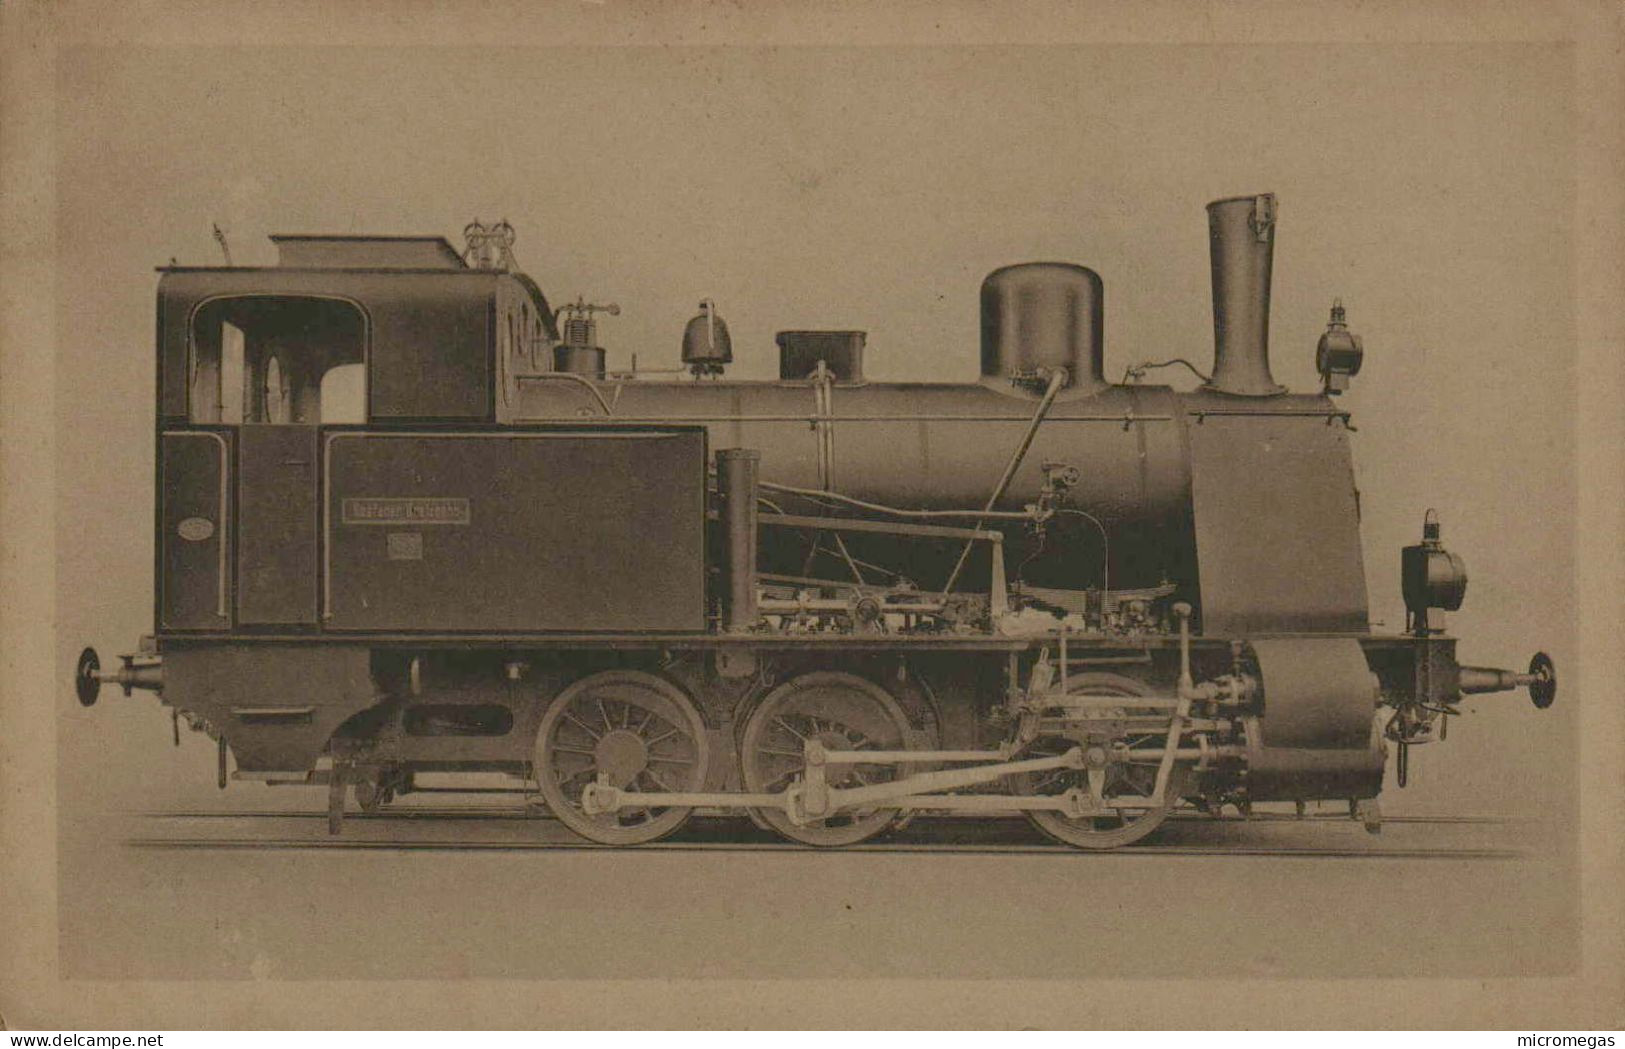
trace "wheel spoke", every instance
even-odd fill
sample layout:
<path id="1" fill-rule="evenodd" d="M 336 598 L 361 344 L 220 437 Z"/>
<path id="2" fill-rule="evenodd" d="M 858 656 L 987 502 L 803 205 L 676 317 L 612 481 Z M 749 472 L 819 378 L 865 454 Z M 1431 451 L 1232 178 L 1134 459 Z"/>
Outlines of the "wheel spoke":
<path id="1" fill-rule="evenodd" d="M 793 727 L 781 716 L 774 716 L 774 723 L 783 728 L 798 739 L 804 742 L 807 737 Z"/>
<path id="2" fill-rule="evenodd" d="M 570 722 L 581 728 L 585 732 L 595 741 L 601 739 L 601 734 L 597 732 L 580 719 L 568 711 L 564 711 L 561 718 Z"/>
<path id="3" fill-rule="evenodd" d="M 650 749 L 662 742 L 679 734 L 678 728 L 674 728 L 653 739 L 645 741 L 645 746 Z"/>
<path id="4" fill-rule="evenodd" d="M 612 730 L 613 726 L 607 713 L 605 707 L 602 697 L 595 695 L 594 699 L 596 703 L 597 709 L 602 720 L 606 731 Z"/>
<path id="5" fill-rule="evenodd" d="M 647 767 L 642 770 L 642 774 L 654 782 L 657 787 L 661 790 L 670 793 L 677 793 L 678 791 L 657 774 L 653 769 Z"/>
<path id="6" fill-rule="evenodd" d="M 644 742 L 646 747 L 651 747 L 667 738 L 674 732 L 681 732 L 681 727 L 666 721 L 657 716 L 653 711 L 645 711 L 647 716 L 641 720 L 636 729 L 628 729 L 635 735 Z M 666 727 L 667 731 L 661 732 L 661 727 Z M 656 733 L 651 740 L 650 733 Z"/>
<path id="7" fill-rule="evenodd" d="M 765 793 L 775 793 L 779 785 L 793 778 L 802 769 L 796 768 L 792 768 L 784 771 L 771 779 L 764 781 L 763 785 Z"/>
<path id="8" fill-rule="evenodd" d="M 591 749 L 575 747 L 556 742 L 552 744 L 552 749 L 556 752 L 590 756 L 595 756 L 595 751 Z"/>

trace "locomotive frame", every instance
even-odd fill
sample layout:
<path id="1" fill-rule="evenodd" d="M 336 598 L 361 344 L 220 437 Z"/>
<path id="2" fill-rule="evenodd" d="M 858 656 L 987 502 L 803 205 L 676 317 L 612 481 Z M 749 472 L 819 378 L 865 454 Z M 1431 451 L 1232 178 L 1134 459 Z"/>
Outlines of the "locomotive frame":
<path id="1" fill-rule="evenodd" d="M 1524 673 L 1461 665 L 1438 613 L 1460 607 L 1467 575 L 1431 516 L 1403 559 L 1407 632 L 1370 632 L 1348 441 L 1350 414 L 1335 407 L 1365 352 L 1338 304 L 1317 352 L 1323 391 L 1291 395 L 1270 378 L 1267 338 L 1276 200 L 1263 193 L 1210 203 L 1216 354 L 1196 394 L 1142 383 L 1151 361 L 1114 385 L 1101 374 L 1102 281 L 1080 265 L 1032 262 L 995 271 L 983 285 L 983 378 L 976 384 L 865 383 L 861 332 L 781 332 L 782 379 L 758 384 L 719 379 L 732 358 L 726 326 L 708 301 L 684 332 L 682 370 L 609 373 L 586 300 L 556 310 L 512 261 L 512 228 L 471 224 L 463 253 L 435 237 L 278 237 L 280 267 L 164 267 L 159 292 L 155 634 L 109 671 L 88 648 L 74 671 L 80 701 L 94 704 L 101 683 L 157 692 L 176 718 L 218 740 L 218 778 L 327 785 L 330 829 L 338 834 L 349 796 L 369 811 L 414 788 L 417 772 L 496 771 L 536 783 L 538 800 L 574 831 L 606 845 L 641 844 L 674 832 L 695 809 L 739 812 L 799 843 L 832 846 L 864 841 L 918 812 L 1025 814 L 1050 836 L 1082 848 L 1115 848 L 1149 835 L 1179 803 L 1205 810 L 1335 798 L 1373 830 L 1389 747 L 1404 783 L 1410 746 L 1442 738 L 1461 695 L 1526 687 L 1541 708 L 1555 697 L 1555 667 L 1539 653 Z M 326 372 L 359 365 L 362 397 L 336 418 Z M 1272 495 L 1292 503 L 1254 521 Z"/>

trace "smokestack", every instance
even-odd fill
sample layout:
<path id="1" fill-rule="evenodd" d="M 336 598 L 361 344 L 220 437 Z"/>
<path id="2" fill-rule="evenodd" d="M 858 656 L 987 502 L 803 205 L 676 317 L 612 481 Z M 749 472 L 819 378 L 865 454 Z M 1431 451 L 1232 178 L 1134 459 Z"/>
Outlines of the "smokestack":
<path id="1" fill-rule="evenodd" d="M 1271 276 L 1276 218 L 1276 199 L 1272 193 L 1218 200 L 1207 205 L 1210 233 L 1215 351 L 1212 379 L 1205 389 L 1241 396 L 1268 396 L 1285 392 L 1271 377 L 1268 358 L 1268 331 Z"/>

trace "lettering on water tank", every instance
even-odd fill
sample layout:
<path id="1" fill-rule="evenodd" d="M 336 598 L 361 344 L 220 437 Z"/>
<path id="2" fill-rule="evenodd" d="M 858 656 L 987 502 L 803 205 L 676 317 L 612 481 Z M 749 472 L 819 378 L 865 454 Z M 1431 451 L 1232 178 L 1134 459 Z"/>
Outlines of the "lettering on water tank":
<path id="1" fill-rule="evenodd" d="M 468 525 L 471 521 L 470 501 L 466 498 L 347 498 L 342 501 L 341 523 L 348 525 Z"/>

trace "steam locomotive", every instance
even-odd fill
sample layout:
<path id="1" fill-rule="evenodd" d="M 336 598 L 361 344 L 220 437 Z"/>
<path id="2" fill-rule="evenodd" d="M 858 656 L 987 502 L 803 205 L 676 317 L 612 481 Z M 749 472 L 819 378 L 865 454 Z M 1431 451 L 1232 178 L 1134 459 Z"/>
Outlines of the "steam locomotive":
<path id="1" fill-rule="evenodd" d="M 1083 266 L 1039 261 L 997 269 L 981 285 L 981 377 L 973 383 L 878 383 L 865 380 L 863 331 L 781 331 L 779 381 L 731 381 L 729 328 L 709 301 L 682 331 L 681 368 L 611 372 L 597 327 L 617 307 L 578 300 L 557 310 L 513 262 L 511 226 L 470 224 L 463 252 L 438 237 L 274 236 L 281 262 L 274 267 L 165 267 L 158 288 L 154 634 L 109 670 L 86 648 L 74 673 L 78 698 L 90 706 L 104 683 L 157 693 L 176 718 L 218 741 L 220 787 L 231 778 L 326 785 L 334 834 L 351 802 L 369 812 L 412 790 L 423 772 L 496 772 L 524 780 L 557 819 L 592 842 L 631 846 L 673 833 L 695 811 L 741 814 L 793 841 L 822 847 L 860 843 L 922 812 L 974 817 L 1023 814 L 1052 838 L 1089 850 L 1129 844 L 1156 829 L 1177 805 L 1212 814 L 1265 802 L 1336 801 L 1373 829 L 1389 752 L 1404 783 L 1410 746 L 1440 739 L 1461 695 L 1526 688 L 1538 708 L 1556 696 L 1553 661 L 1538 653 L 1523 673 L 1460 664 L 1440 616 L 1461 606 L 1468 576 L 1431 513 L 1402 557 L 1405 632 L 1371 631 L 1346 412 L 1334 400 L 1360 370 L 1364 348 L 1337 304 L 1316 353 L 1323 390 L 1295 395 L 1273 382 L 1266 350 L 1277 200 L 1262 193 L 1208 204 L 1216 350 L 1210 375 L 1184 359 L 1138 365 L 1117 385 L 1103 376 L 1103 282 Z M 1179 365 L 1203 379 L 1190 394 L 1145 381 L 1154 370 Z"/>

